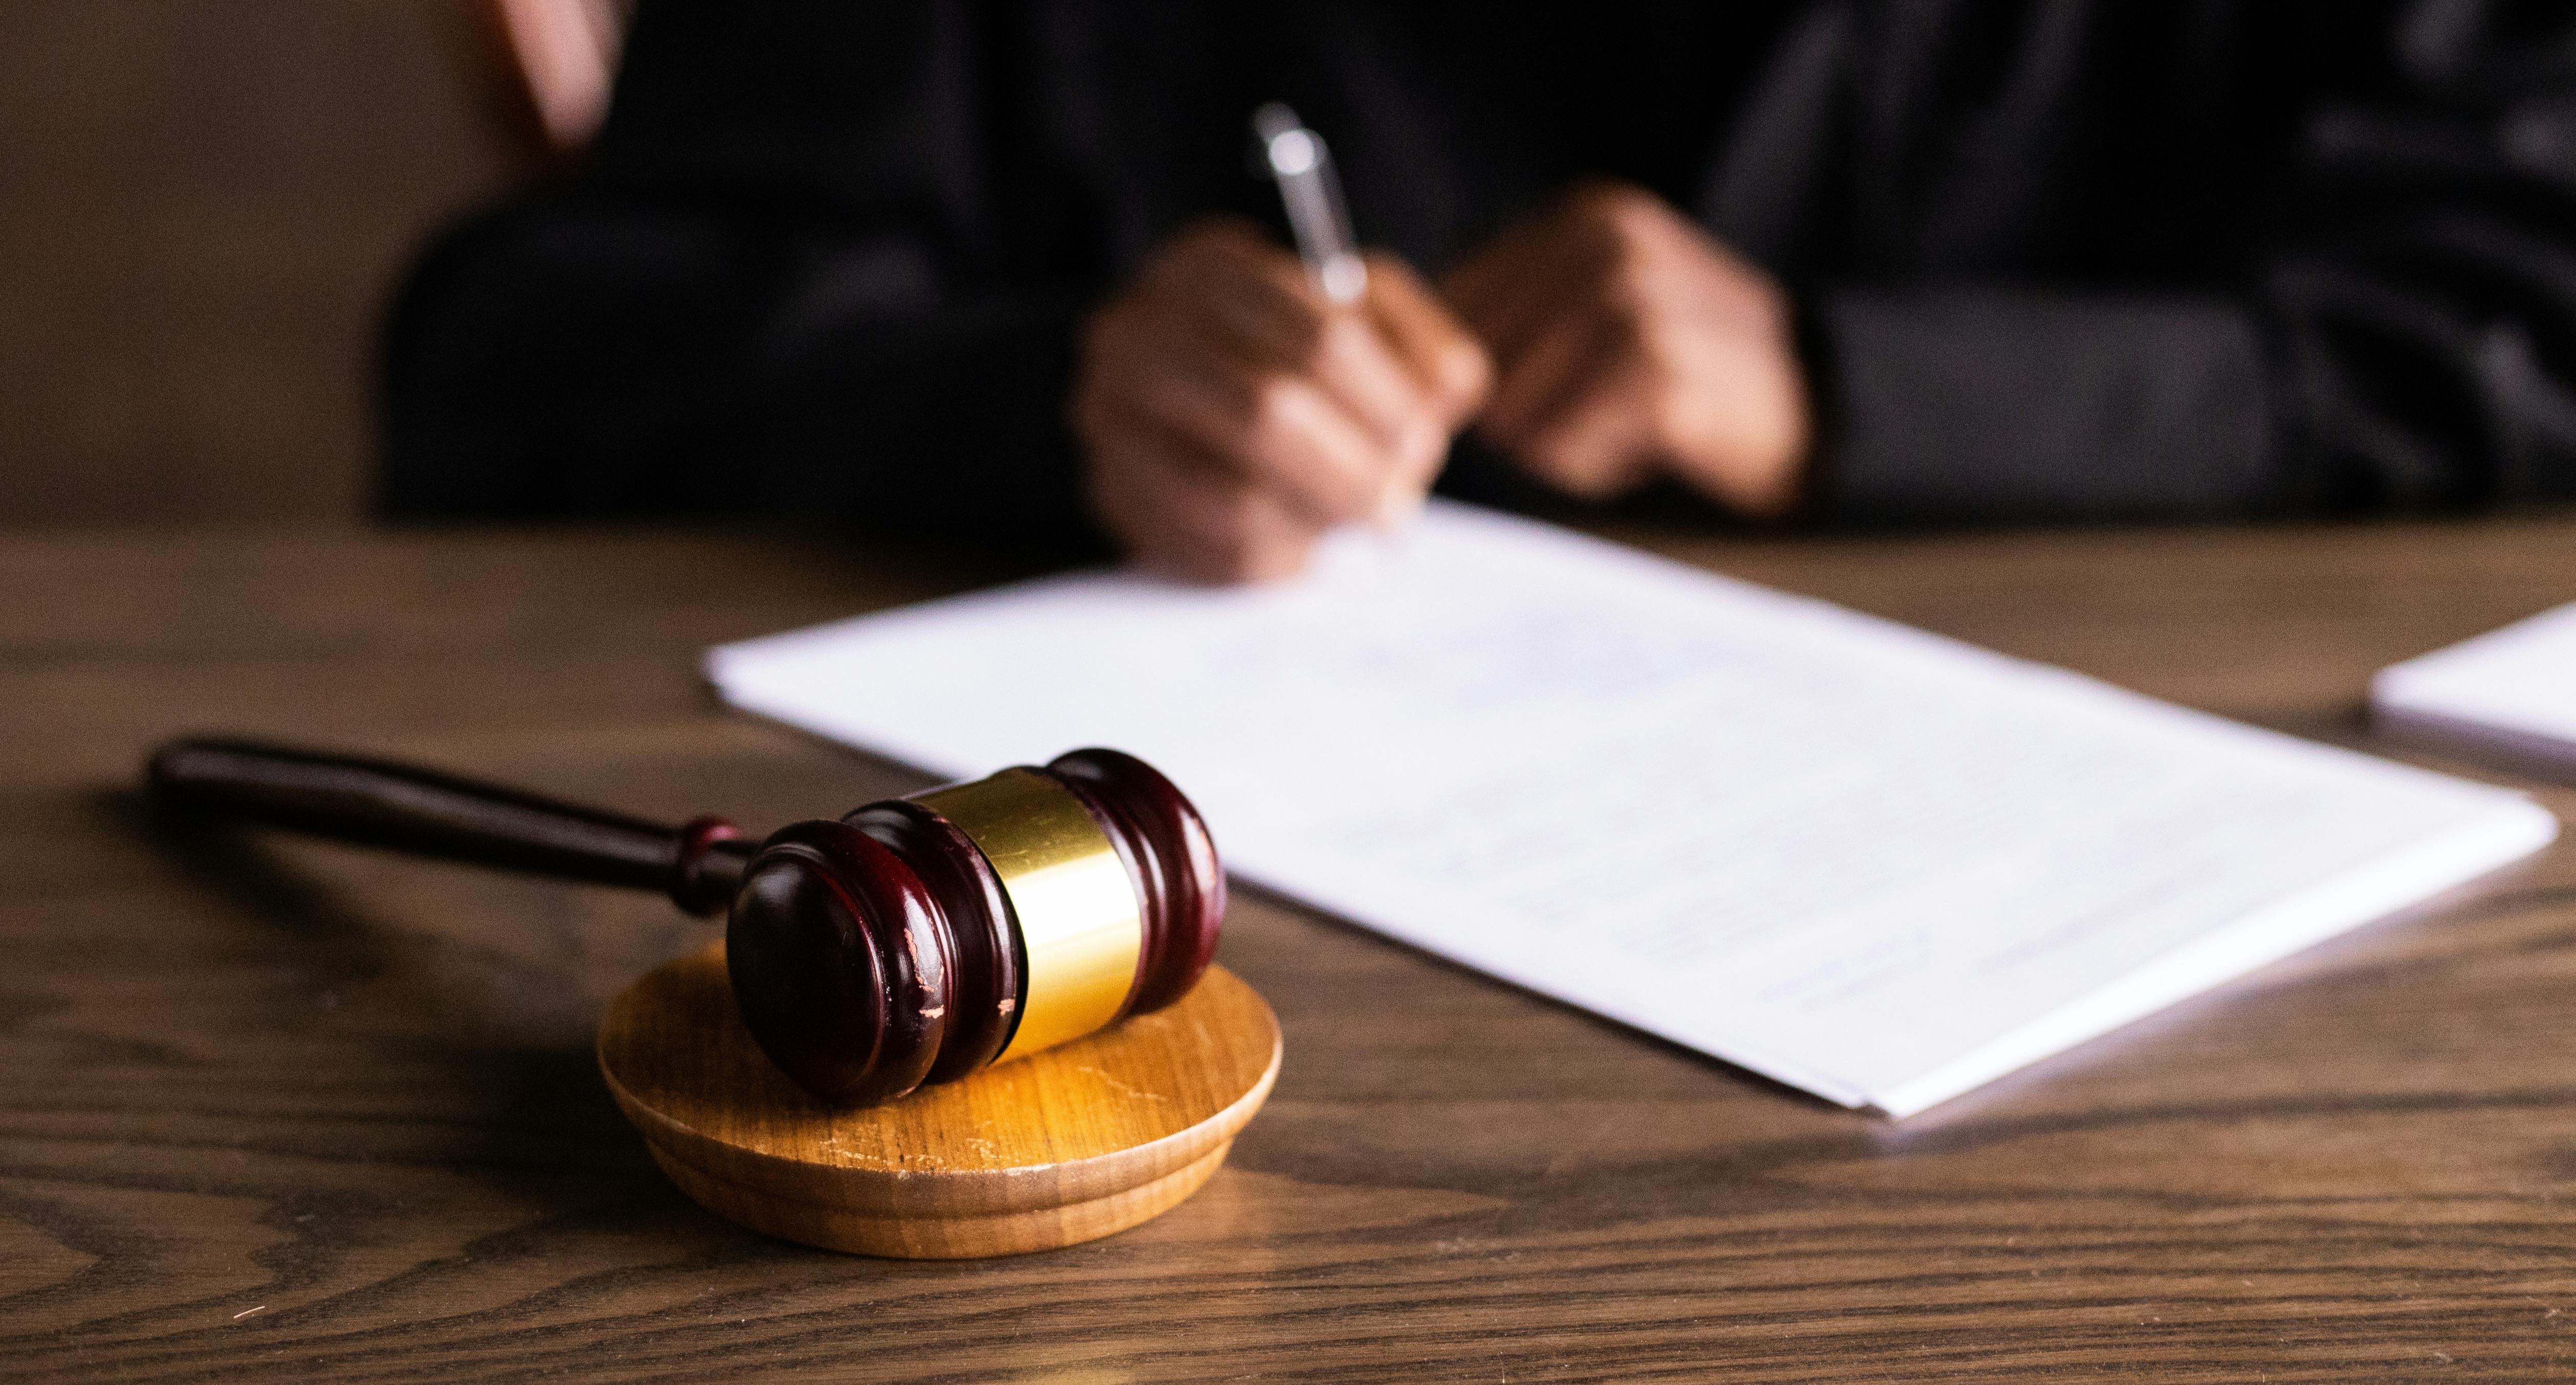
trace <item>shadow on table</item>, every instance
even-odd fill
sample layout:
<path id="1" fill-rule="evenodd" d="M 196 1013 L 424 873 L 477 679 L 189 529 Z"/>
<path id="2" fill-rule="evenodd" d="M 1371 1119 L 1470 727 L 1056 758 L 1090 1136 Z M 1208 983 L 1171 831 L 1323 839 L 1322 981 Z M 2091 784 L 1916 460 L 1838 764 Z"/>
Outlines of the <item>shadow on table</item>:
<path id="1" fill-rule="evenodd" d="M 462 935 L 404 929 L 287 859 L 256 831 L 158 812 L 139 791 L 122 789 L 99 795 L 96 807 L 178 866 L 185 878 L 255 922 L 280 955 L 260 959 L 259 995 L 278 996 L 275 972 L 290 971 L 289 1003 L 239 1017 L 239 1029 L 218 1036 L 223 1050 L 248 1061 L 298 1062 L 341 1102 L 416 1108 L 418 1129 L 432 1132 L 438 1147 L 411 1155 L 444 1161 L 454 1171 L 507 1184 L 513 1197 L 529 1197 L 533 1186 L 569 1179 L 586 1207 L 605 1197 L 689 1206 L 655 1167 L 601 1082 L 586 1028 L 595 1019 L 565 978 L 501 959 Z M 563 1042 L 561 1013 L 574 1010 L 580 1038 Z"/>

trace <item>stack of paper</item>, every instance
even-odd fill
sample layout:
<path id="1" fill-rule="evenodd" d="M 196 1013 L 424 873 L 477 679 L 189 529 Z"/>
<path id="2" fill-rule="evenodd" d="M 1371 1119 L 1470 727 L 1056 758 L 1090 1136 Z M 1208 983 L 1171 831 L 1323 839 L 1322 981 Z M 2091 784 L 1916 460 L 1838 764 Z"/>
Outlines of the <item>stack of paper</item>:
<path id="1" fill-rule="evenodd" d="M 2551 766 L 2563 772 L 2576 769 L 2576 604 L 2570 604 L 2450 647 L 2382 670 L 2372 682 L 2372 703 L 2376 717 L 2386 728 L 2426 738 L 2453 741 L 2490 753 Z"/>
<path id="2" fill-rule="evenodd" d="M 1239 874 L 1407 942 L 1841 1102 L 1904 1115 L 2535 850 L 2555 835 L 2554 819 L 2518 795 L 2244 727 L 1823 604 L 1756 588 L 1522 520 L 1437 505 L 1400 545 L 1353 538 L 1329 550 L 1309 579 L 1274 588 L 1205 591 L 1120 574 L 1073 575 L 712 650 L 708 669 L 728 700 L 779 720 L 958 777 L 1098 743 L 1143 755 L 1192 794 Z"/>

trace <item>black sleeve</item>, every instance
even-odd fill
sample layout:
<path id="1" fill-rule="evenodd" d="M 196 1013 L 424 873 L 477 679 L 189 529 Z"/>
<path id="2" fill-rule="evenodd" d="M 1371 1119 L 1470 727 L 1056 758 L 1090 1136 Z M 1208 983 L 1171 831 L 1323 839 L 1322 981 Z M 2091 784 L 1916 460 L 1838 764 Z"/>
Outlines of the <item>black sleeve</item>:
<path id="1" fill-rule="evenodd" d="M 633 27 L 608 124 L 586 166 L 562 183 L 468 223 L 432 249 L 398 303 L 386 357 L 386 510 L 412 516 L 771 512 L 842 518 L 894 527 L 1079 540 L 1084 528 L 1060 406 L 1069 372 L 1072 323 L 1099 276 L 1062 235 L 1031 256 L 1026 185 L 995 148 L 1029 151 L 996 69 L 1012 42 L 970 4 L 798 4 L 783 0 L 646 0 Z"/>
<path id="2" fill-rule="evenodd" d="M 2204 297 L 2092 297 L 1965 289 L 1917 293 L 1815 292 L 1805 302 L 1807 349 L 1829 440 L 1820 467 L 1823 509 L 1851 518 L 2031 519 L 2442 508 L 2576 497 L 2576 20 L 2564 5 L 2485 5 L 2426 0 L 2406 7 L 2391 39 L 2396 82 L 2377 98 L 2323 100 L 2308 114 L 2281 213 L 2237 291 Z"/>

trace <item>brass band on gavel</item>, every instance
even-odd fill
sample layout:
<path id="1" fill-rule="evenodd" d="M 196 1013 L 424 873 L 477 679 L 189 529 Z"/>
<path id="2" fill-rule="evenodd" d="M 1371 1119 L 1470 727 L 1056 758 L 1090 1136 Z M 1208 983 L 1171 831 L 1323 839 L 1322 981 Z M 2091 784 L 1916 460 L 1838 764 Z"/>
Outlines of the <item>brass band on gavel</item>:
<path id="1" fill-rule="evenodd" d="M 1143 905 L 1136 882 L 1101 826 L 1073 793 L 1041 772 L 1014 767 L 984 779 L 909 796 L 958 827 L 992 866 L 1001 884 L 1020 943 L 1022 990 L 1015 1029 L 995 1062 L 1007 1061 L 1096 1031 L 1122 1016 L 1137 986 L 1143 938 Z"/>

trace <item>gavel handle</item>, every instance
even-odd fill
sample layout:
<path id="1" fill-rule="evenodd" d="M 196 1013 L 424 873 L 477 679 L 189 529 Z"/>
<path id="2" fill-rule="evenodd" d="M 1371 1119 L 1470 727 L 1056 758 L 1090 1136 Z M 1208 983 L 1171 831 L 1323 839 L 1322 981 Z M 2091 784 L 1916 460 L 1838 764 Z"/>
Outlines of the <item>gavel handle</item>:
<path id="1" fill-rule="evenodd" d="M 190 738 L 163 745 L 147 763 L 146 782 L 157 805 L 282 827 L 334 839 L 581 880 L 664 891 L 685 911 L 706 916 L 729 905 L 753 846 L 726 820 L 705 816 L 674 828 L 409 766 L 242 741 Z"/>

